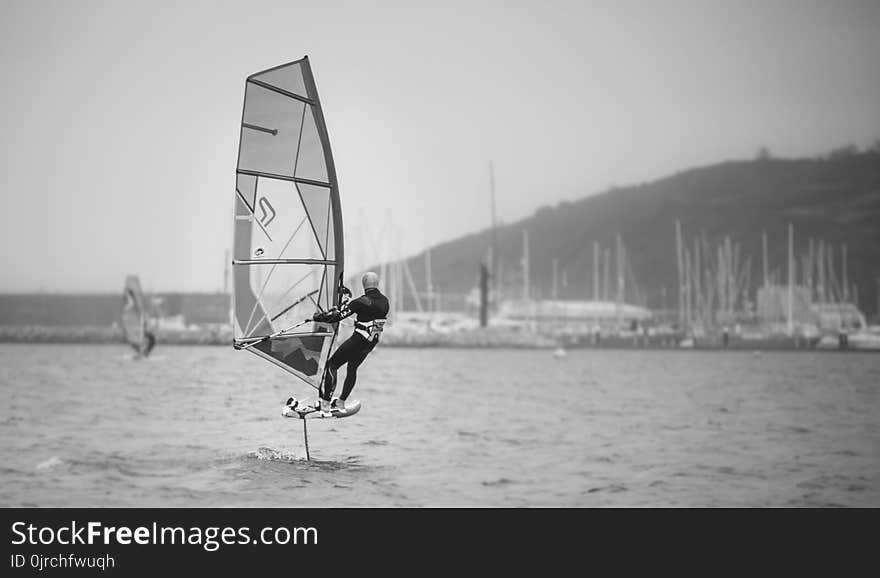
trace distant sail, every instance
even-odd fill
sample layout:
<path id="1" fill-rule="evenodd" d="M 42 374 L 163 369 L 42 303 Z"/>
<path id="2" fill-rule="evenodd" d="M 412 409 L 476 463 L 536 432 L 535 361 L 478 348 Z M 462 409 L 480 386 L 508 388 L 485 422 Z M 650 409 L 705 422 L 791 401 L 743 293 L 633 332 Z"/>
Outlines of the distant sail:
<path id="1" fill-rule="evenodd" d="M 147 318 L 146 304 L 139 280 L 136 275 L 128 275 L 125 280 L 123 295 L 123 302 L 121 314 L 121 323 L 125 341 L 137 350 L 142 351 L 145 346 L 146 340 Z"/>
<path id="2" fill-rule="evenodd" d="M 274 363 L 318 389 L 328 355 L 337 334 L 338 325 L 307 321 L 317 312 L 339 305 L 338 289 L 343 277 L 343 239 L 342 214 L 333 160 L 324 119 L 307 56 L 300 60 L 253 74 L 246 81 L 236 178 L 233 263 L 233 309 L 234 343 Z"/>

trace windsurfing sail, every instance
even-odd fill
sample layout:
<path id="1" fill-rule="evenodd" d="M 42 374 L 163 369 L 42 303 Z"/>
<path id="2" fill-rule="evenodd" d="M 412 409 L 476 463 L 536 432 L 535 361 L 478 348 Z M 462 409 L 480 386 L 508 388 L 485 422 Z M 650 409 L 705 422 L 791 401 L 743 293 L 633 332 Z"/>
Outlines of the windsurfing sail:
<path id="1" fill-rule="evenodd" d="M 320 390 L 325 364 L 338 331 L 338 325 L 310 321 L 314 314 L 339 305 L 344 262 L 342 216 L 336 175 L 327 131 L 308 57 L 253 74 L 246 79 L 236 174 L 233 259 L 233 307 L 234 347 L 252 352 L 277 365 Z"/>
<path id="2" fill-rule="evenodd" d="M 121 324 L 125 341 L 138 351 L 142 351 L 146 344 L 147 319 L 146 304 L 138 276 L 134 275 L 128 275 L 125 280 L 123 292 L 123 302 L 121 314 Z"/>

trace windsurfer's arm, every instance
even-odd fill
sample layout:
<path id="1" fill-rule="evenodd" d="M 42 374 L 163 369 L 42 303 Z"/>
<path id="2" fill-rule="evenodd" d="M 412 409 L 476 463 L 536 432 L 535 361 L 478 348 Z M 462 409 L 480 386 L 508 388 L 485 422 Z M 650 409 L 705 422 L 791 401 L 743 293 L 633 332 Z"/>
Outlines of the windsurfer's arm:
<path id="1" fill-rule="evenodd" d="M 329 310 L 325 312 L 316 313 L 313 318 L 314 321 L 329 323 L 336 323 L 350 316 L 358 311 L 363 305 L 359 298 L 351 301 L 344 301 L 342 305 L 339 309 L 335 308 Z"/>
<path id="2" fill-rule="evenodd" d="M 334 323 L 338 322 L 341 317 L 340 311 L 335 308 L 325 311 L 316 312 L 313 316 L 312 320 L 317 322 L 328 323 Z"/>

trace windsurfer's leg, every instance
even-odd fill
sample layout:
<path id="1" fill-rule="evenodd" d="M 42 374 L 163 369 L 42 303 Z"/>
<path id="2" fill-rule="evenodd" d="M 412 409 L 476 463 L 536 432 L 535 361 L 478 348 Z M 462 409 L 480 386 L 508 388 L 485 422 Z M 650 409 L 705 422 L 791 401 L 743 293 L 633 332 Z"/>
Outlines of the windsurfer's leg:
<path id="1" fill-rule="evenodd" d="M 358 368 L 372 350 L 374 345 L 370 343 L 355 353 L 348 363 L 346 376 L 340 398 L 344 401 L 346 401 L 356 383 L 357 377 L 357 372 Z"/>
<path id="2" fill-rule="evenodd" d="M 321 391 L 320 394 L 321 399 L 329 402 L 335 389 L 337 378 L 337 372 L 338 368 L 331 365 L 329 361 L 326 368 Z"/>
<path id="3" fill-rule="evenodd" d="M 327 362 L 321 394 L 321 398 L 329 402 L 335 389 L 337 378 L 337 371 L 343 364 L 348 363 L 353 354 L 357 351 L 357 343 L 351 338 L 343 342 L 340 346 Z"/>

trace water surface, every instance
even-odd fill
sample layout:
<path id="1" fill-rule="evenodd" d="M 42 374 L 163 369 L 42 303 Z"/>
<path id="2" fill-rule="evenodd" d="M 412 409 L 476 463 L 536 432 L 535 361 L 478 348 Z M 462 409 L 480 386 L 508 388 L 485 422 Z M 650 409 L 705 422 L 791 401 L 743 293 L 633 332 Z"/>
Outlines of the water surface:
<path id="1" fill-rule="evenodd" d="M 282 402 L 290 395 L 308 397 L 310 389 L 254 355 L 219 346 L 157 346 L 152 358 L 135 361 L 123 345 L 46 345 L 0 344 L 0 506 L 319 507 L 527 507 L 548 506 L 571 507 L 879 507 L 880 499 L 880 355 L 836 352 L 572 351 L 559 360 L 546 350 L 378 349 L 360 369 L 354 397 L 364 402 L 360 414 L 344 420 L 311 420 L 308 424 L 310 460 L 306 462 L 302 421 L 280 417 Z"/>

